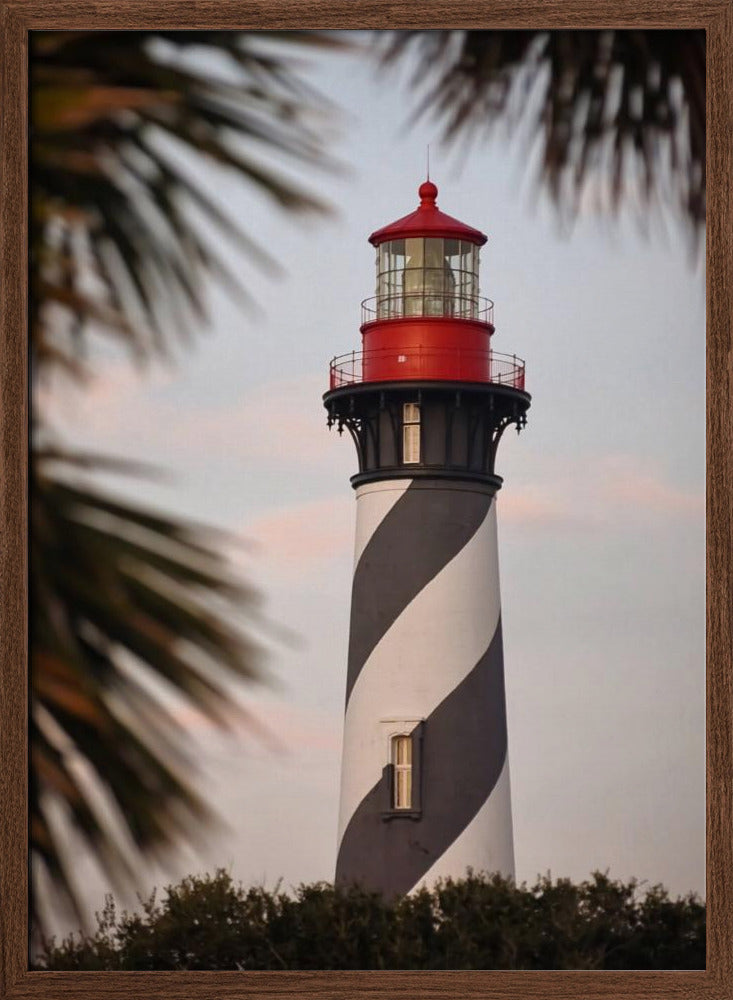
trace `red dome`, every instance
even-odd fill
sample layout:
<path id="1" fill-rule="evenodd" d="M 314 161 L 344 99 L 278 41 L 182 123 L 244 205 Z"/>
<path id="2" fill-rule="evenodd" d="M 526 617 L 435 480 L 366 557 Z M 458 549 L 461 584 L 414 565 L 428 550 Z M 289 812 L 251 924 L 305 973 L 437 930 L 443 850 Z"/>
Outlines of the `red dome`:
<path id="1" fill-rule="evenodd" d="M 368 241 L 375 246 L 385 242 L 397 239 L 423 236 L 465 240 L 481 246 L 487 242 L 487 236 L 481 232 L 440 211 L 436 204 L 438 189 L 434 183 L 427 181 L 420 185 L 418 193 L 421 200 L 420 206 L 410 214 L 371 234 Z"/>

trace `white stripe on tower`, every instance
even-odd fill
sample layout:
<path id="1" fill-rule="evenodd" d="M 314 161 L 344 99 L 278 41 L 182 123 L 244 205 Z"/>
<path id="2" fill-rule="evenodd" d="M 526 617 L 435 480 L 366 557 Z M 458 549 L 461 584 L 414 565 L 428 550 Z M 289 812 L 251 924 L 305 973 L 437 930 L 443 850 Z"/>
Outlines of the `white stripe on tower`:
<path id="1" fill-rule="evenodd" d="M 383 481 L 357 490 L 357 539 L 340 804 L 338 882 L 360 881 L 388 892 L 407 892 L 431 874 L 462 876 L 468 866 L 514 875 L 506 741 L 495 504 L 490 492 L 475 484 L 421 480 L 399 484 L 399 496 L 388 504 L 384 494 L 396 485 Z M 424 720 L 421 817 L 384 817 L 384 769 L 388 761 L 389 720 Z"/>
<path id="2" fill-rule="evenodd" d="M 368 492 L 370 501 L 358 504 L 355 537 L 354 570 L 358 564 L 361 555 L 377 528 L 389 511 L 402 496 L 411 483 L 409 478 L 399 480 L 386 480 L 374 483 L 367 487 L 362 487 L 357 494 L 357 501 Z"/>

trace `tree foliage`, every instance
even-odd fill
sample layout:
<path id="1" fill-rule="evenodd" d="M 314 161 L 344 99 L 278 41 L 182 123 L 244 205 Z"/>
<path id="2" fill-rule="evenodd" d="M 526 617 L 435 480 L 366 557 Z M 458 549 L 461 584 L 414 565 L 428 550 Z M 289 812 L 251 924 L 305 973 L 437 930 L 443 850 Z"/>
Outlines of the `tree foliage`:
<path id="1" fill-rule="evenodd" d="M 239 886 L 221 869 L 211 876 L 191 876 L 167 888 L 161 903 L 154 894 L 143 904 L 141 913 L 119 915 L 110 896 L 93 935 L 70 936 L 60 944 L 47 941 L 36 967 L 57 970 L 236 969 L 240 970 L 395 969 L 693 969 L 705 968 L 705 906 L 694 894 L 673 900 L 661 885 L 642 893 L 637 881 L 621 882 L 598 872 L 580 885 L 565 879 L 540 878 L 532 887 L 469 872 L 465 879 L 440 881 L 432 891 L 425 889 L 391 901 L 360 888 L 337 889 L 325 882 L 300 886 L 293 894 Z"/>

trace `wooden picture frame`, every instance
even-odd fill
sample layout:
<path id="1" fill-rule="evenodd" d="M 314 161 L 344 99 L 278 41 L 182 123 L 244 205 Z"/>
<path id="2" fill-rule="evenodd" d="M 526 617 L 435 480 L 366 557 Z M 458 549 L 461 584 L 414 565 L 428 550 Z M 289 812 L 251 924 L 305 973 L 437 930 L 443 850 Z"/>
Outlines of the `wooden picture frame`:
<path id="1" fill-rule="evenodd" d="M 3 32 L 2 153 L 0 403 L 0 641 L 2 669 L 0 676 L 0 996 L 16 999 L 38 997 L 108 998 L 126 996 L 283 998 L 500 998 L 719 998 L 733 996 L 733 759 L 731 589 L 732 497 L 731 409 L 733 290 L 733 0 L 464 0 L 463 4 L 426 0 L 417 7 L 402 0 L 383 0 L 363 5 L 337 0 L 264 2 L 260 0 L 161 0 L 120 3 L 109 0 L 3 0 L 0 4 Z M 28 32 L 35 29 L 127 29 L 161 27 L 178 29 L 456 27 L 502 29 L 540 26 L 550 28 L 705 28 L 707 35 L 707 162 L 709 171 L 707 245 L 707 843 L 707 967 L 705 971 L 595 972 L 169 972 L 49 972 L 28 970 L 27 733 L 27 539 L 28 381 L 26 344 L 28 167 L 27 154 Z"/>

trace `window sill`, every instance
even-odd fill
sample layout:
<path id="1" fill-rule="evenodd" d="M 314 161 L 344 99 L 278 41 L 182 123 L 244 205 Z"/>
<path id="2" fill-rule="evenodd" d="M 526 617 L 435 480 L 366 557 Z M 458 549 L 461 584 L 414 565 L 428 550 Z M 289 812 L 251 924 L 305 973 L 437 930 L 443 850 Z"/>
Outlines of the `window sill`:
<path id="1" fill-rule="evenodd" d="M 404 809 L 391 809 L 381 811 L 381 817 L 383 821 L 389 821 L 395 819 L 409 819 L 415 821 L 421 819 L 422 814 L 422 810 Z"/>

